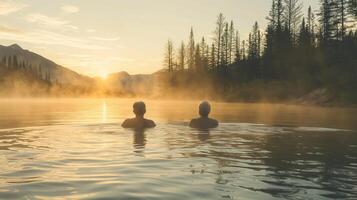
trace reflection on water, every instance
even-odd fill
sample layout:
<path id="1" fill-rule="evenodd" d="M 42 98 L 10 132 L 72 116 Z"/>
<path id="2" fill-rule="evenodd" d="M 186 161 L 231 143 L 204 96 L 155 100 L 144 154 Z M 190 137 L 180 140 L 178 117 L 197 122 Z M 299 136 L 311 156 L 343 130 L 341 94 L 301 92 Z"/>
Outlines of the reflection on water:
<path id="1" fill-rule="evenodd" d="M 0 197 L 5 199 L 30 198 L 85 198 L 140 199 L 144 197 L 151 199 L 273 199 L 277 198 L 288 199 L 357 199 L 357 136 L 355 132 L 332 130 L 328 132 L 315 129 L 288 127 L 275 127 L 253 124 L 225 123 L 219 128 L 205 133 L 180 125 L 169 125 L 159 123 L 157 129 L 147 130 L 146 132 L 123 129 L 117 124 L 60 125 L 35 128 L 9 129 L 0 131 L 1 170 L 0 175 Z"/>
<path id="2" fill-rule="evenodd" d="M 196 134 L 199 140 L 203 142 L 209 139 L 210 137 L 210 131 L 208 130 L 198 130 L 198 133 Z"/>
<path id="3" fill-rule="evenodd" d="M 102 105 L 102 123 L 106 123 L 107 121 L 107 114 L 108 116 L 107 111 L 107 105 L 106 101 L 103 100 Z"/>
<path id="4" fill-rule="evenodd" d="M 142 154 L 144 151 L 145 147 L 147 140 L 146 142 L 146 137 L 145 130 L 143 129 L 139 129 L 137 130 L 133 130 L 133 142 L 134 152 L 140 154 Z"/>
<path id="5" fill-rule="evenodd" d="M 189 106 L 176 110 L 168 108 L 161 111 L 162 106 L 172 105 L 172 102 L 163 103 L 148 102 L 148 116 L 158 121 L 156 129 L 140 130 L 123 129 L 120 125 L 121 120 L 131 116 L 131 102 L 107 100 L 90 100 L 84 103 L 63 101 L 62 102 L 29 102 L 16 106 L 14 102 L 1 102 L 0 125 L 0 199 L 80 199 L 246 199 L 357 199 L 357 132 L 349 129 L 354 129 L 351 117 L 355 110 L 333 110 L 337 114 L 335 120 L 329 111 L 323 111 L 324 117 L 317 113 L 322 108 L 307 108 L 302 112 L 288 106 L 285 111 L 279 105 L 275 108 L 261 108 L 266 114 L 259 114 L 248 104 L 248 108 L 233 104 L 231 111 L 227 110 L 228 104 L 214 106 L 227 113 L 216 111 L 215 116 L 224 122 L 219 128 L 208 131 L 200 131 L 187 127 L 187 119 L 195 115 L 192 111 L 196 103 L 188 102 Z M 243 120 L 243 113 L 234 115 L 233 111 L 246 111 L 247 118 Z M 308 112 L 307 123 L 301 116 Z M 229 118 L 238 120 L 233 123 Z M 265 123 L 278 125 L 264 125 Z M 310 127 L 311 123 L 317 126 Z"/>

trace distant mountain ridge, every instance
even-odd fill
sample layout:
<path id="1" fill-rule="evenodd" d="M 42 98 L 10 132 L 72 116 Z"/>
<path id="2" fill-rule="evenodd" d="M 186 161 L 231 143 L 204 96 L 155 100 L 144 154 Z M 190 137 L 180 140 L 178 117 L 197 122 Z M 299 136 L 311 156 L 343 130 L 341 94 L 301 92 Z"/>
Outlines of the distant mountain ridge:
<path id="1" fill-rule="evenodd" d="M 107 83 L 107 88 L 110 93 L 119 94 L 129 94 L 134 96 L 137 95 L 145 96 L 152 95 L 153 91 L 157 91 L 158 83 L 159 76 L 155 73 L 151 74 L 143 74 L 131 75 L 124 71 L 122 72 L 114 73 L 109 75 L 106 81 Z"/>
<path id="2" fill-rule="evenodd" d="M 21 69 L 29 73 L 33 73 L 40 79 L 48 82 L 53 84 L 54 83 L 64 85 L 68 85 L 84 87 L 93 80 L 86 76 L 81 75 L 69 69 L 59 65 L 52 61 L 37 54 L 22 48 L 18 44 L 14 44 L 9 46 L 4 46 L 0 45 L 0 60 L 1 66 L 9 70 L 17 70 Z"/>
<path id="3" fill-rule="evenodd" d="M 150 95 L 156 86 L 155 82 L 158 77 L 158 73 L 138 75 L 131 75 L 126 72 L 121 72 L 110 74 L 106 81 L 102 81 L 97 78 L 93 78 L 80 74 L 62 66 L 42 56 L 28 50 L 26 50 L 17 44 L 12 44 L 14 45 L 6 46 L 0 45 L 0 96 L 16 90 L 19 95 L 23 93 L 33 94 L 37 90 L 43 90 L 43 93 L 53 93 L 55 94 L 64 92 L 68 94 L 77 93 L 81 94 L 85 91 L 87 93 L 98 93 L 98 88 L 100 88 L 100 93 L 103 93 L 116 96 L 119 95 L 126 95 L 135 96 L 139 94 L 142 95 Z M 32 86 L 36 84 L 36 88 Z"/>

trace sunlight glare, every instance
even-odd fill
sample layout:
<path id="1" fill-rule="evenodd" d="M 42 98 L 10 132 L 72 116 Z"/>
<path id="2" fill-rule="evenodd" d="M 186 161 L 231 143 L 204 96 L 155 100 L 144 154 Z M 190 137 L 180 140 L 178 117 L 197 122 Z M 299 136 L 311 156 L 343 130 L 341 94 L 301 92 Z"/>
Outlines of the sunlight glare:
<path id="1" fill-rule="evenodd" d="M 100 78 L 104 80 L 106 80 L 107 79 L 109 74 L 107 72 L 104 72 L 100 73 Z"/>
<path id="2" fill-rule="evenodd" d="M 106 123 L 107 119 L 107 106 L 106 101 L 103 100 L 102 105 L 102 123 Z"/>

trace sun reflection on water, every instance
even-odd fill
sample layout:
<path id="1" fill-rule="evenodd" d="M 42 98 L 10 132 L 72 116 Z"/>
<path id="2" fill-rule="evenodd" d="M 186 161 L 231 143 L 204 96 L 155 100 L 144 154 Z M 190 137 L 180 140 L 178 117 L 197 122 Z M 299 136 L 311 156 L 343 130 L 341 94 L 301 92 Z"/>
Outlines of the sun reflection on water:
<path id="1" fill-rule="evenodd" d="M 102 116 L 102 123 L 106 123 L 107 121 L 107 104 L 105 100 L 103 100 L 102 103 L 102 112 L 101 110 Z"/>

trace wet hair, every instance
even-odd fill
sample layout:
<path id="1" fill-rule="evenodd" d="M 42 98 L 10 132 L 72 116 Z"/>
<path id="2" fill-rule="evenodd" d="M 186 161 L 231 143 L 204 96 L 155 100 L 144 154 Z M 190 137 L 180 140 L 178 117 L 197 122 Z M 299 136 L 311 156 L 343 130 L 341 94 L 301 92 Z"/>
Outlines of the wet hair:
<path id="1" fill-rule="evenodd" d="M 140 101 L 139 102 L 135 102 L 133 105 L 133 111 L 135 114 L 140 116 L 145 114 L 146 112 L 146 106 L 144 102 Z"/>
<path id="2" fill-rule="evenodd" d="M 199 115 L 203 117 L 208 117 L 209 114 L 211 110 L 211 107 L 209 103 L 210 102 L 204 101 L 200 103 L 199 108 Z"/>

